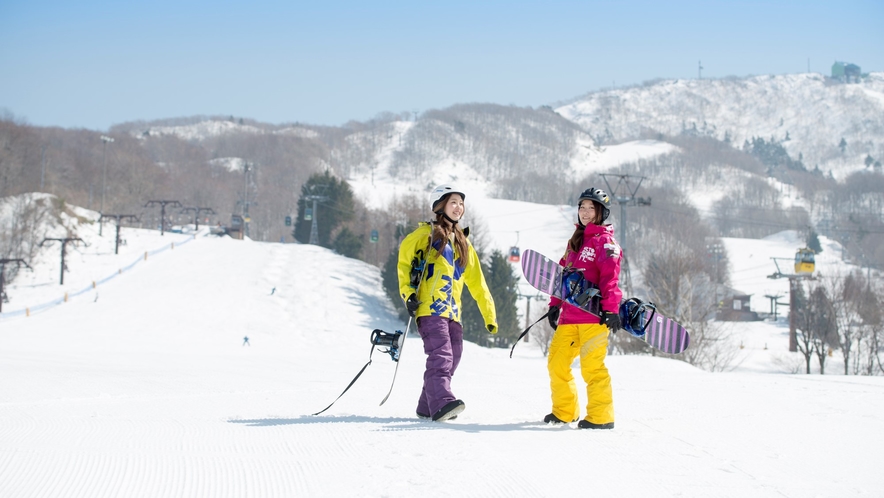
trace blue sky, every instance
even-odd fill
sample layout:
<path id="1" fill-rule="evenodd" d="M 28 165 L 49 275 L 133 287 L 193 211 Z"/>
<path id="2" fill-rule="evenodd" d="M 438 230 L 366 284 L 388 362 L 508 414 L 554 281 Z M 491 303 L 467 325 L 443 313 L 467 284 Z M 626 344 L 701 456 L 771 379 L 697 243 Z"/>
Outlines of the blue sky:
<path id="1" fill-rule="evenodd" d="M 0 108 L 33 125 L 103 130 L 120 122 L 198 115 L 232 115 L 272 123 L 297 122 L 337 126 L 351 120 L 366 121 L 381 112 L 421 112 L 460 103 L 482 102 L 535 107 L 564 101 L 595 90 L 638 83 L 657 78 L 696 78 L 699 60 L 705 77 L 795 73 L 811 70 L 828 74 L 835 59 L 858 63 L 864 72 L 884 70 L 884 1 L 654 1 L 587 2 L 545 1 L 349 2 L 194 1 L 110 2 L 83 0 L 79 2 L 0 0 Z"/>

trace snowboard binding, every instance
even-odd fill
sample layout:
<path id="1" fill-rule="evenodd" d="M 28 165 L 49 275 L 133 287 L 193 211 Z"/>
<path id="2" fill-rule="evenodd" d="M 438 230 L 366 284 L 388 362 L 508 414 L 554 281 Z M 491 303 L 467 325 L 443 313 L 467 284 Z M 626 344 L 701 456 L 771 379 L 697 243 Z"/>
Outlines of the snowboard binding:
<path id="1" fill-rule="evenodd" d="M 393 333 L 386 332 L 380 329 L 374 329 L 371 334 L 371 343 L 375 346 L 385 347 L 387 349 L 379 349 L 380 352 L 389 354 L 394 362 L 399 362 L 401 343 L 403 339 L 403 332 L 398 330 Z"/>
<path id="2" fill-rule="evenodd" d="M 562 296 L 565 296 L 565 301 L 582 308 L 585 308 L 588 302 L 594 297 L 599 295 L 600 291 L 584 278 L 581 272 L 576 270 L 570 270 L 562 274 Z"/>
<path id="3" fill-rule="evenodd" d="M 651 322 L 656 312 L 656 307 L 653 303 L 645 302 L 638 298 L 631 298 L 621 303 L 619 314 L 622 328 L 632 335 L 639 338 L 643 338 L 647 327 Z M 650 316 L 647 315 L 650 310 Z"/>

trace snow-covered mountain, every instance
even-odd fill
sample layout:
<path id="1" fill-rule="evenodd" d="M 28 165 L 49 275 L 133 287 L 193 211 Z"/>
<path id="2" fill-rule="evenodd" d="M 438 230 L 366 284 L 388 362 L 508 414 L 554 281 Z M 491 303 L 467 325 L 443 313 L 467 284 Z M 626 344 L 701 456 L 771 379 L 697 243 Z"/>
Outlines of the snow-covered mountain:
<path id="1" fill-rule="evenodd" d="M 816 167 L 840 177 L 864 167 L 864 159 L 868 154 L 879 160 L 884 156 L 884 73 L 871 73 L 857 83 L 842 83 L 817 73 L 762 76 L 743 78 L 674 80 L 657 81 L 640 86 L 594 92 L 556 109 L 562 116 L 579 124 L 600 142 L 629 139 L 642 134 L 662 133 L 667 135 L 696 134 L 730 141 L 737 147 L 754 137 L 780 141 L 796 161 L 800 155 L 808 169 Z M 847 142 L 843 154 L 839 146 L 842 137 Z"/>

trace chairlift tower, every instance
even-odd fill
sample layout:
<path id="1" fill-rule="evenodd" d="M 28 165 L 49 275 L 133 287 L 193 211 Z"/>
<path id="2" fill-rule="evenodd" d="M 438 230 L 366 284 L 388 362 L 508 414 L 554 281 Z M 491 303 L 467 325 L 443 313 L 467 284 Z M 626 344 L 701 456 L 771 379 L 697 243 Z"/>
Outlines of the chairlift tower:
<path id="1" fill-rule="evenodd" d="M 105 218 L 115 219 L 116 223 L 115 251 L 115 254 L 118 254 L 118 249 L 121 241 L 120 234 L 120 226 L 123 219 L 137 222 L 141 220 L 136 215 L 128 214 L 101 214 L 100 223 Z"/>
<path id="2" fill-rule="evenodd" d="M 103 159 L 102 182 L 102 189 L 101 206 L 99 212 L 103 213 L 105 207 L 106 187 L 107 164 L 106 155 L 107 146 L 108 142 L 113 143 L 114 139 L 110 137 L 102 135 L 100 138 L 103 143 Z M 99 222 L 99 236 L 102 236 L 103 223 Z"/>
<path id="3" fill-rule="evenodd" d="M 63 280 L 64 274 L 66 267 L 65 260 L 66 252 L 66 248 L 67 244 L 72 243 L 76 244 L 79 242 L 84 242 L 81 238 L 77 237 L 70 237 L 68 238 L 45 238 L 41 241 L 40 246 L 42 247 L 46 242 L 57 241 L 61 242 L 61 260 L 60 281 L 60 285 L 63 285 Z"/>
<path id="4" fill-rule="evenodd" d="M 199 230 L 199 217 L 200 213 L 204 212 L 207 214 L 213 215 L 216 214 L 212 208 L 208 207 L 185 207 L 179 212 L 183 214 L 183 213 L 194 212 L 194 218 L 195 230 Z"/>
<path id="5" fill-rule="evenodd" d="M 312 217 L 311 230 L 309 244 L 318 245 L 317 205 L 318 202 L 325 202 L 329 199 L 328 196 L 315 194 L 312 194 L 305 197 L 305 201 L 309 200 L 313 202 L 311 217 Z M 310 188 L 311 192 L 315 189 L 319 190 L 323 190 L 328 187 L 325 185 L 312 185 Z"/>
<path id="6" fill-rule="evenodd" d="M 783 258 L 771 257 L 777 269 L 777 271 L 767 277 L 773 279 L 788 278 L 790 295 L 789 304 L 789 352 L 798 352 L 796 317 L 796 298 L 799 281 L 804 280 L 811 280 L 815 279 L 812 274 L 804 273 L 789 273 L 791 274 L 782 273 L 777 262 L 779 260 L 795 261 L 793 258 Z"/>
<path id="7" fill-rule="evenodd" d="M 622 228 L 619 233 L 619 238 L 621 250 L 625 251 L 627 244 L 626 206 L 651 206 L 651 198 L 636 197 L 636 194 L 641 184 L 646 177 L 623 174 L 600 174 L 605 182 L 610 196 L 620 204 L 620 221 Z M 627 293 L 631 292 L 631 282 L 628 261 L 623 255 L 623 271 L 625 274 L 626 287 Z M 618 179 L 616 185 L 612 187 L 609 177 Z"/>
<path id="8" fill-rule="evenodd" d="M 774 320 L 776 321 L 778 313 L 778 307 L 780 306 L 789 305 L 786 303 L 782 303 L 777 300 L 781 297 L 784 297 L 780 294 L 771 295 L 766 294 L 763 296 L 770 300 L 771 312 L 770 312 L 773 316 Z"/>
<path id="9" fill-rule="evenodd" d="M 170 205 L 172 207 L 182 207 L 182 205 L 179 201 L 175 200 L 149 200 L 144 207 L 151 207 L 157 205 L 161 205 L 161 236 L 165 235 L 164 234 L 165 220 L 165 213 L 166 205 Z"/>
<path id="10" fill-rule="evenodd" d="M 250 205 L 257 205 L 257 201 L 249 201 L 249 195 L 250 173 L 254 172 L 255 167 L 254 163 L 245 162 L 243 166 L 244 180 L 243 201 L 241 201 L 242 206 L 243 228 L 243 233 L 245 237 L 250 237 L 250 220 L 249 209 Z"/>
<path id="11" fill-rule="evenodd" d="M 530 294 L 522 294 L 521 292 L 517 294 L 517 298 L 521 299 L 522 298 L 526 299 L 525 322 L 525 327 L 527 330 L 530 326 L 531 310 L 531 301 L 534 300 L 539 301 L 543 301 L 548 300 L 548 296 L 544 295 L 540 293 Z M 522 342 L 529 342 L 529 334 L 526 334 Z"/>

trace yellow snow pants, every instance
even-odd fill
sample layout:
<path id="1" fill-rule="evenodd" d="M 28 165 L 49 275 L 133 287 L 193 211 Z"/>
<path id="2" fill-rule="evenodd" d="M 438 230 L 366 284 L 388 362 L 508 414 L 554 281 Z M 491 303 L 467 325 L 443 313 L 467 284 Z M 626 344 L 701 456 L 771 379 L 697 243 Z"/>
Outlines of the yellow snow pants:
<path id="1" fill-rule="evenodd" d="M 613 399 L 610 375 L 604 363 L 608 344 L 608 327 L 600 324 L 564 324 L 558 326 L 551 341 L 548 357 L 548 367 L 552 397 L 553 413 L 557 418 L 566 422 L 577 420 L 580 414 L 576 384 L 572 372 L 571 365 L 579 354 L 582 377 L 586 383 L 587 401 L 585 420 L 595 424 L 604 424 L 614 422 Z"/>

